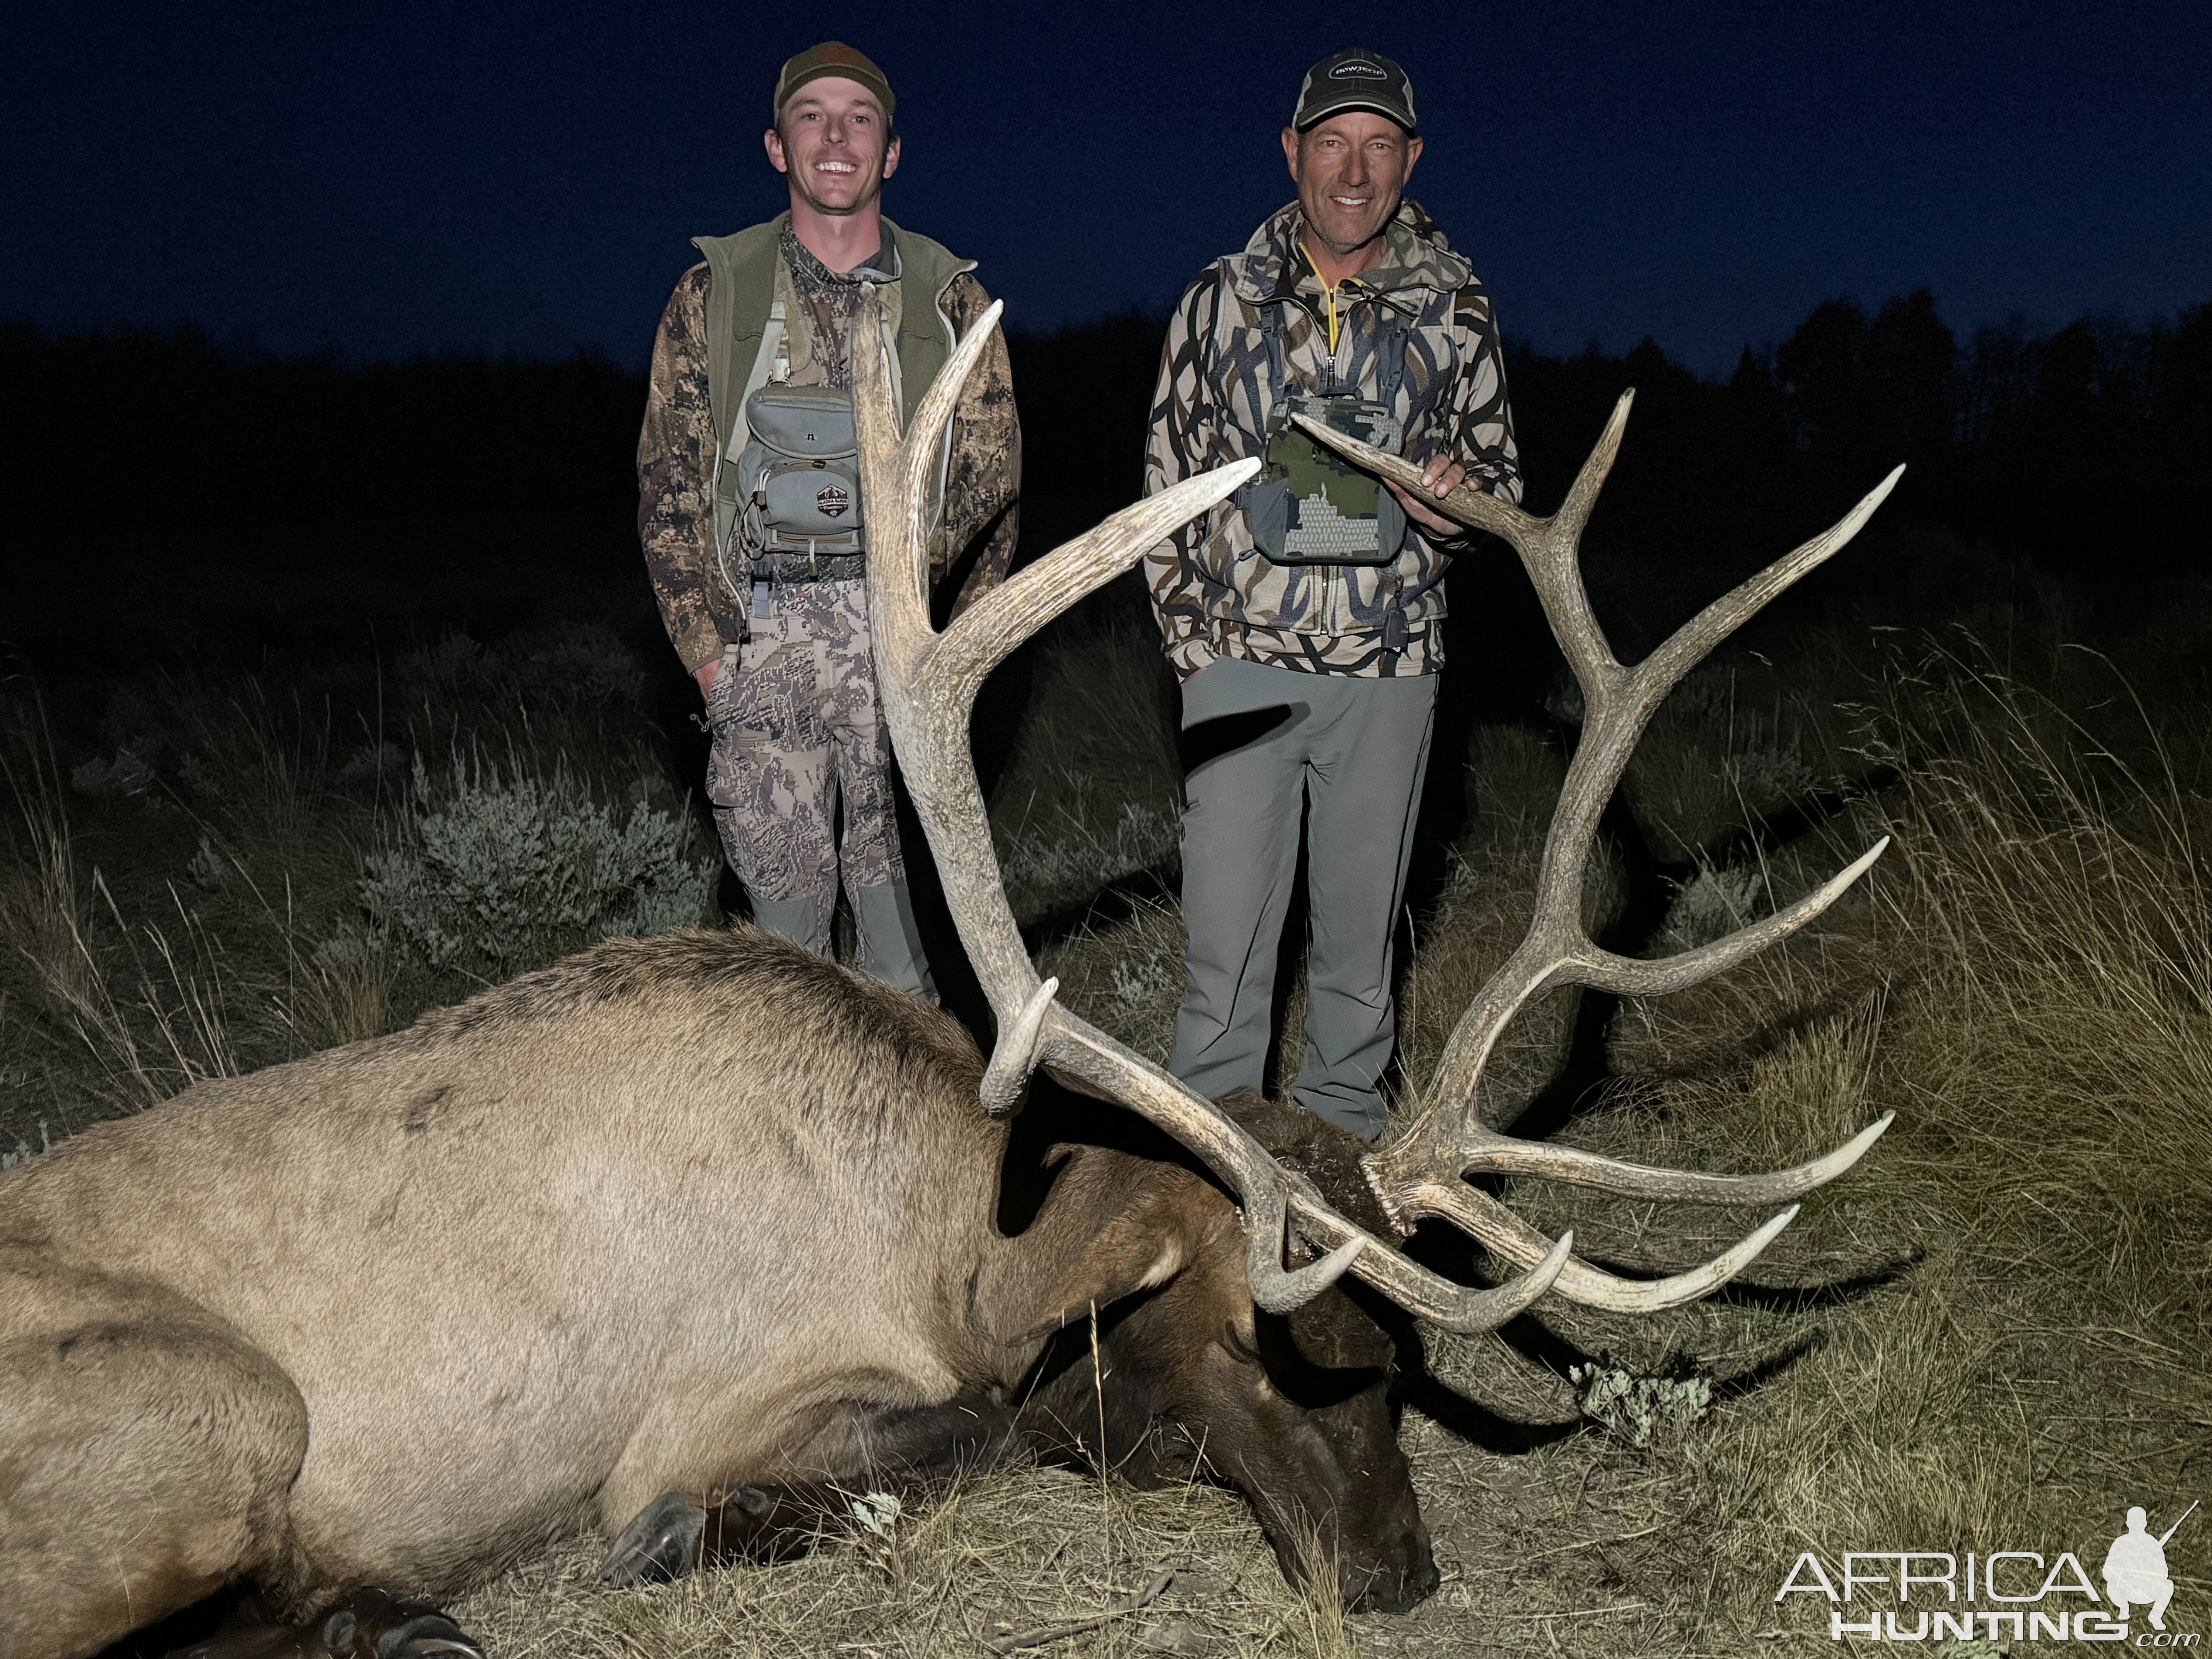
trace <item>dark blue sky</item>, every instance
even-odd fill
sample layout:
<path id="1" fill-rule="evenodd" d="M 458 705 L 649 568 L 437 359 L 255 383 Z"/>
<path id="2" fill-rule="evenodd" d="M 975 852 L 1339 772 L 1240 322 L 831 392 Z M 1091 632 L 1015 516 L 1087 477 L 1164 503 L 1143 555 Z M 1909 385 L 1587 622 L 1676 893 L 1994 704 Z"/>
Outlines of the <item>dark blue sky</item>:
<path id="1" fill-rule="evenodd" d="M 2041 324 L 2105 309 L 2136 318 L 2212 297 L 2212 7 L 2201 4 L 1374 6 L 1372 27 L 1258 5 L 545 6 L 67 5 L 15 0 L 0 29 L 0 313 L 61 329 L 185 321 L 285 350 L 328 344 L 363 357 L 448 349 L 561 355 L 586 344 L 638 362 L 692 234 L 738 228 L 782 204 L 759 143 L 775 66 L 787 53 L 834 33 L 874 54 L 898 90 L 906 161 L 886 197 L 892 214 L 975 258 L 1015 323 L 1042 326 L 1133 302 L 1157 307 L 1289 194 L 1275 141 L 1304 66 L 1341 44 L 1396 55 L 1413 76 L 1431 148 L 1413 188 L 1492 288 L 1506 328 L 1551 349 L 1652 337 L 1702 370 L 1724 368 L 1742 343 L 1774 341 L 1820 300 L 1848 294 L 1868 302 L 1925 283 L 1961 328 L 2021 310 Z"/>

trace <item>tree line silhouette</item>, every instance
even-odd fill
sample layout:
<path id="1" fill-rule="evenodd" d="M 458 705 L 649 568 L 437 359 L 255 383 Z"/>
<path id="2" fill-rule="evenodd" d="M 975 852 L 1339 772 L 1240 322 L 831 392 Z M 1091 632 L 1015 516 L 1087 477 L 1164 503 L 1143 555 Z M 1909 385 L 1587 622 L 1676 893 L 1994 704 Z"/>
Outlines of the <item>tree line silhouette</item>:
<path id="1" fill-rule="evenodd" d="M 1746 351 L 1726 378 L 1698 377 L 1648 340 L 1626 353 L 1544 354 L 1509 341 L 1508 373 L 1533 509 L 1555 505 L 1622 387 L 1638 388 L 1638 410 L 1589 544 L 1676 562 L 1753 564 L 1832 517 L 1900 459 L 1911 466 L 1893 520 L 1931 524 L 2083 579 L 2092 590 L 2142 597 L 2203 568 L 2212 498 L 2212 303 L 2144 325 L 2093 316 L 2040 333 L 2017 318 L 1960 339 L 1923 289 L 1867 312 L 1848 299 L 1820 304 L 1778 346 Z M 58 537 L 157 537 L 170 528 L 488 514 L 582 514 L 611 522 L 634 504 L 632 459 L 643 378 L 599 356 L 555 362 L 447 358 L 360 365 L 331 355 L 288 358 L 220 347 L 197 330 L 57 336 L 17 322 L 0 329 L 0 535 L 28 547 Z M 1011 340 L 1025 441 L 1025 542 L 1047 547 L 1135 495 L 1161 319 L 1133 310 Z"/>

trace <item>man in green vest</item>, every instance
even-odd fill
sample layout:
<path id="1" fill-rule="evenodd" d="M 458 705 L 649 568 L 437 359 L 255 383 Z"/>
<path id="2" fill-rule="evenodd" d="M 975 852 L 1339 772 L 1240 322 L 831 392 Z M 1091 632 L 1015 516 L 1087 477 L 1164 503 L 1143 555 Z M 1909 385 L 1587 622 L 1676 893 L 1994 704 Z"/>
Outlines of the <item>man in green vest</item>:
<path id="1" fill-rule="evenodd" d="M 879 329 L 908 418 L 951 351 L 990 303 L 968 262 L 881 215 L 880 189 L 901 161 L 892 91 L 878 65 L 849 46 L 830 41 L 788 60 L 777 82 L 766 154 L 789 184 L 789 211 L 733 235 L 696 240 L 704 258 L 680 279 L 657 333 L 638 456 L 641 543 L 670 638 L 703 693 L 712 744 L 707 791 L 729 862 L 746 887 L 757 924 L 828 956 L 842 870 L 865 968 L 902 989 L 932 990 L 908 894 L 891 800 L 890 740 L 878 711 L 866 599 L 866 519 L 852 440 L 852 362 L 864 333 Z M 1004 578 L 1014 550 L 1021 448 L 1006 349 L 994 337 L 962 398 L 936 489 L 935 576 L 958 582 L 957 609 Z"/>

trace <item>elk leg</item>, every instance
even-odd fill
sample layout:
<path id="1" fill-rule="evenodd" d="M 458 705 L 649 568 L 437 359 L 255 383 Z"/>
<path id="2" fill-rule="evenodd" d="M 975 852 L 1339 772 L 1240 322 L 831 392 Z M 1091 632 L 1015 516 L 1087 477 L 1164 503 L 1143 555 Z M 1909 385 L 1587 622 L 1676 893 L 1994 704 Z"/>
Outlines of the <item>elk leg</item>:
<path id="1" fill-rule="evenodd" d="M 220 1322 L 167 1292 L 36 1258 L 0 1258 L 0 1652 L 21 1659 L 86 1654 L 257 1574 L 283 1577 L 290 1565 L 287 1498 L 307 1449 L 306 1404 L 281 1369 Z"/>
<path id="2" fill-rule="evenodd" d="M 428 1603 L 399 1600 L 374 1589 L 355 1591 L 303 1626 L 264 1625 L 228 1632 L 169 1656 L 169 1659 L 483 1659 L 482 1649 L 438 1609 Z"/>
<path id="3" fill-rule="evenodd" d="M 805 1554 L 836 1513 L 836 1495 L 825 1486 L 762 1487 L 740 1485 L 698 1497 L 672 1490 L 654 1500 L 625 1527 L 603 1558 L 602 1579 L 613 1586 L 672 1580 L 696 1569 L 743 1560 L 769 1564 Z"/>
<path id="4" fill-rule="evenodd" d="M 771 1563 L 805 1554 L 827 1529 L 851 1516 L 853 1497 L 866 1492 L 909 1493 L 934 1473 L 992 1466 L 1006 1458 L 1018 1436 L 1012 1410 L 988 1392 L 973 1389 L 939 1405 L 888 1407 L 871 1402 L 843 1402 L 790 1463 L 824 1472 L 820 1479 L 777 1483 L 723 1485 L 701 1495 L 671 1490 L 653 1500 L 622 1529 L 602 1560 L 602 1579 L 617 1585 L 675 1578 L 697 1567 L 740 1561 Z"/>

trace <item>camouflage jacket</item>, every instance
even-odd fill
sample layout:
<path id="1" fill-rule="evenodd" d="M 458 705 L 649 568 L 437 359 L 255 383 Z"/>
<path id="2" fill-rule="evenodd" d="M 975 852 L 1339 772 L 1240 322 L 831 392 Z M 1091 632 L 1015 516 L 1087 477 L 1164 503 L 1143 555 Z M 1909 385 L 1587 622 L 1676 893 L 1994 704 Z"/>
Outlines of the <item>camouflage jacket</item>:
<path id="1" fill-rule="evenodd" d="M 1286 378 L 1294 390 L 1357 386 L 1364 398 L 1377 399 L 1385 309 L 1413 318 L 1395 411 L 1404 425 L 1403 454 L 1418 464 L 1441 453 L 1463 462 L 1480 487 L 1517 502 L 1522 487 L 1497 330 L 1485 289 L 1419 207 L 1405 202 L 1389 228 L 1382 263 L 1339 287 L 1338 341 L 1332 362 L 1322 284 L 1297 246 L 1302 216 L 1295 202 L 1270 216 L 1240 253 L 1219 259 L 1186 289 L 1168 331 L 1146 448 L 1146 493 L 1236 459 L 1262 453 L 1277 393 L 1261 325 L 1263 307 L 1287 300 L 1283 340 Z M 1221 654 L 1310 672 L 1383 677 L 1431 672 L 1440 665 L 1444 571 L 1462 538 L 1434 539 L 1411 527 L 1396 559 L 1375 566 L 1277 563 L 1256 550 L 1243 510 L 1226 502 L 1146 556 L 1145 570 L 1172 665 L 1185 678 Z M 1403 648 L 1383 647 L 1392 611 L 1403 611 Z"/>
<path id="2" fill-rule="evenodd" d="M 702 262 L 686 271 L 674 290 L 656 333 L 637 456 L 640 536 L 649 574 L 669 635 L 687 669 L 695 672 L 744 635 L 746 605 L 725 584 L 714 561 L 711 483 L 717 441 L 708 388 L 707 325 L 708 265 Z M 1012 562 L 1017 537 L 1020 441 L 1006 346 L 1001 335 L 991 340 L 955 414 L 942 528 L 933 544 L 934 574 L 956 568 L 980 535 L 984 538 L 963 576 L 955 609 L 963 608 L 1003 578 Z M 816 359 L 826 383 L 850 387 L 847 334 L 857 307 L 841 302 L 841 288 L 859 285 L 825 270 L 786 229 L 782 246 L 795 290 L 807 308 Z M 963 272 L 947 288 L 941 304 L 956 330 L 964 335 L 990 303 L 973 276 Z M 802 579 L 805 572 L 776 570 L 776 580 Z"/>

